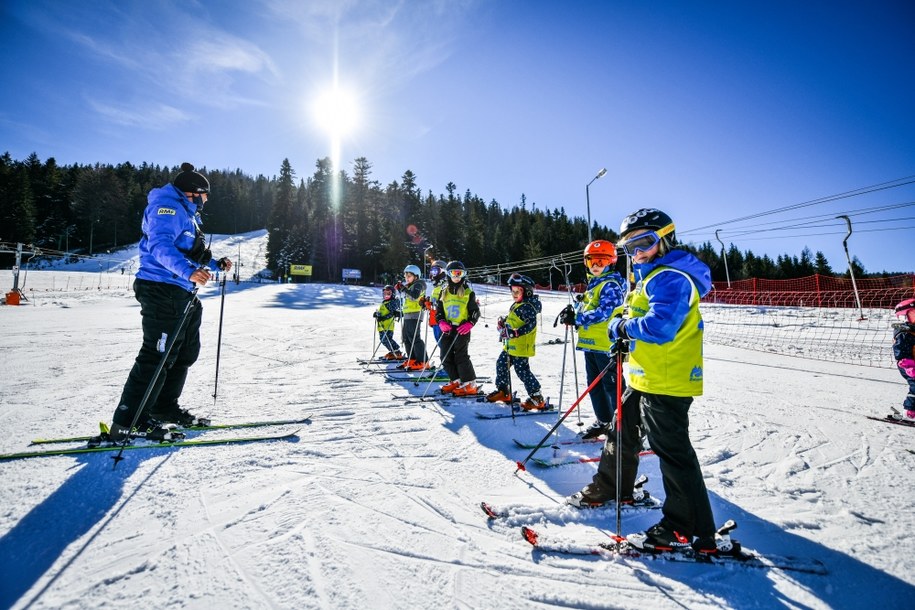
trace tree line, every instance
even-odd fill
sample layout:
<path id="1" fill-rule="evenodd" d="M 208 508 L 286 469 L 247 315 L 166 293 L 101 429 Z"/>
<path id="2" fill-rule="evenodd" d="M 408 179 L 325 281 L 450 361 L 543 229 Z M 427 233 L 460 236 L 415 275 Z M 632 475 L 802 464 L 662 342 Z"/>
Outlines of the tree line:
<path id="1" fill-rule="evenodd" d="M 407 264 L 423 265 L 428 259 L 460 260 L 468 267 L 490 266 L 582 250 L 587 243 L 588 227 L 585 218 L 568 216 L 563 208 L 543 209 L 528 204 L 524 195 L 511 209 L 466 190 L 462 195 L 451 181 L 439 195 L 421 191 L 416 174 L 407 169 L 399 179 L 383 185 L 372 176 L 372 164 L 363 156 L 352 162 L 352 172 L 334 170 L 329 159 L 317 159 L 312 175 L 298 179 L 287 158 L 282 161 L 278 177 L 251 176 L 241 171 L 199 169 L 211 183 L 211 201 L 202 214 L 206 233 L 232 234 L 268 228 L 267 265 L 274 277 L 286 276 L 293 264 L 311 265 L 314 281 L 340 281 L 344 269 L 359 269 L 364 281 L 388 281 Z M 148 192 L 171 181 L 179 167 L 129 163 L 59 166 L 52 157 L 42 163 L 35 152 L 23 161 L 13 160 L 8 152 L 0 157 L 0 242 L 19 242 L 43 249 L 92 255 L 139 241 Z M 727 253 L 727 272 L 719 250 L 709 242 L 689 248 L 711 267 L 715 281 L 751 278 L 787 279 L 815 274 L 834 275 L 821 251 L 813 254 L 807 248 L 798 256 L 759 257 L 732 245 Z M 593 239 L 617 240 L 618 235 L 611 229 L 595 222 L 592 226 Z M 530 273 L 538 283 L 550 283 L 547 269 Z M 573 270 L 573 282 L 583 280 L 583 266 Z M 854 259 L 856 277 L 865 277 L 865 269 Z"/>

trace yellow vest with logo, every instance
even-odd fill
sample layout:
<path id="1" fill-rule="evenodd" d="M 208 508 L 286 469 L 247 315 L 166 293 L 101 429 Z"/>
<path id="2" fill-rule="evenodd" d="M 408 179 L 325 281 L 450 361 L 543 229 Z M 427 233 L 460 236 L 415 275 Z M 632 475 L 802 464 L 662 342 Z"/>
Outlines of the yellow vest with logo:
<path id="1" fill-rule="evenodd" d="M 395 323 L 394 317 L 383 320 L 377 320 L 376 327 L 379 332 L 393 330 Z M 379 305 L 378 311 L 381 316 L 386 316 L 390 314 L 390 310 L 388 306 L 388 301 L 384 301 Z"/>
<path id="2" fill-rule="evenodd" d="M 600 352 L 609 352 L 611 348 L 611 341 L 607 333 L 609 321 L 613 316 L 622 311 L 622 305 L 613 311 L 610 317 L 606 320 L 587 327 L 581 327 L 578 331 L 577 349 Z M 596 310 L 600 307 L 600 296 L 604 286 L 612 280 L 608 279 L 597 284 L 592 288 L 585 291 L 581 309 L 584 312 Z"/>
<path id="3" fill-rule="evenodd" d="M 529 358 L 535 356 L 535 344 L 537 331 L 536 326 L 531 332 L 525 335 L 518 337 L 509 337 L 503 350 L 508 352 L 509 356 L 525 357 Z M 514 311 L 524 303 L 513 303 L 506 319 L 506 325 L 514 329 L 518 329 L 526 324 Z"/>
<path id="4" fill-rule="evenodd" d="M 445 289 L 440 296 L 445 314 L 445 319 L 454 326 L 468 320 L 468 304 L 471 293 L 470 289 L 465 287 L 463 294 L 457 295 Z"/>
<path id="5" fill-rule="evenodd" d="M 692 279 L 684 272 L 668 267 L 658 267 L 638 283 L 627 299 L 631 318 L 646 316 L 650 308 L 650 301 L 646 289 L 650 281 L 660 273 L 679 273 L 688 279 L 691 285 L 690 308 L 681 326 L 672 340 L 662 344 L 651 343 L 639 340 L 631 340 L 627 380 L 629 386 L 636 390 L 648 393 L 681 397 L 698 396 L 703 394 L 703 322 L 699 309 L 700 296 Z"/>
<path id="6" fill-rule="evenodd" d="M 420 299 L 424 297 L 424 291 L 415 299 L 411 297 L 406 293 L 404 293 L 404 298 L 402 312 L 404 314 L 415 314 L 422 311 L 422 307 L 420 304 Z"/>

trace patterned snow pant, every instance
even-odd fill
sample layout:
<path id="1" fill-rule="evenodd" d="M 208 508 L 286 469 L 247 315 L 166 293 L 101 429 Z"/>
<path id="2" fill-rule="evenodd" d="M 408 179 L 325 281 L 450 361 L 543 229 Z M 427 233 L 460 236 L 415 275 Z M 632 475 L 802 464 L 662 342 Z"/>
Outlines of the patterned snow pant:
<path id="1" fill-rule="evenodd" d="M 903 402 L 903 408 L 907 410 L 915 410 L 915 378 L 908 376 L 900 367 L 899 371 L 903 378 L 907 381 L 909 388 L 908 394 Z"/>
<path id="2" fill-rule="evenodd" d="M 379 332 L 379 340 L 381 344 L 391 352 L 396 352 L 400 350 L 399 346 L 394 339 L 394 335 L 393 330 L 384 330 Z"/>
<path id="3" fill-rule="evenodd" d="M 540 383 L 530 370 L 528 357 L 511 356 L 503 350 L 500 354 L 496 364 L 496 384 L 497 388 L 506 392 L 510 389 L 510 367 L 514 367 L 516 373 L 522 382 L 529 396 L 539 393 L 541 389 Z"/>

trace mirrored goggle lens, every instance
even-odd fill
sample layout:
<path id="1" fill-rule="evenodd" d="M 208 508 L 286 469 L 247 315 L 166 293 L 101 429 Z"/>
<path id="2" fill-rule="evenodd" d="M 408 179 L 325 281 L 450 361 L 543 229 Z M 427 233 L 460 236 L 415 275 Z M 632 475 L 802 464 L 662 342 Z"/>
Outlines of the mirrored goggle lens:
<path id="1" fill-rule="evenodd" d="M 623 251 L 627 255 L 632 256 L 640 252 L 644 252 L 655 246 L 661 240 L 657 233 L 651 232 L 639 235 L 629 240 L 617 244 Z"/>
<path id="2" fill-rule="evenodd" d="M 441 268 L 437 266 L 432 266 L 430 269 L 430 275 L 437 275 L 441 273 Z"/>
<path id="3" fill-rule="evenodd" d="M 448 272 L 451 278 L 455 280 L 460 280 L 464 278 L 466 274 L 466 271 L 462 269 L 454 269 Z"/>
<path id="4" fill-rule="evenodd" d="M 611 264 L 611 258 L 606 256 L 598 255 L 589 255 L 585 257 L 585 262 L 587 266 L 599 265 L 603 267 Z"/>

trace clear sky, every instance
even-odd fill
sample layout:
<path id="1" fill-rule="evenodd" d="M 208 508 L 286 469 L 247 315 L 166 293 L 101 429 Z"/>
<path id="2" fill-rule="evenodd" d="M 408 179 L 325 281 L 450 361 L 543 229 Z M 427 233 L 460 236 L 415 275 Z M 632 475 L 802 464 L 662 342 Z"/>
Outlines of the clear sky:
<path id="1" fill-rule="evenodd" d="M 370 0 L 72 1 L 1 0 L 0 9 L 0 149 L 21 160 L 33 152 L 64 164 L 147 162 L 173 166 L 183 162 L 273 176 L 287 157 L 300 178 L 311 176 L 317 158 L 339 155 L 344 170 L 360 155 L 373 163 L 373 177 L 384 186 L 412 169 L 424 192 L 444 193 L 447 182 L 508 207 L 521 203 L 586 216 L 586 186 L 603 167 L 608 173 L 590 185 L 591 218 L 615 228 L 624 215 L 642 206 L 659 206 L 674 218 L 683 241 L 714 240 L 716 228 L 725 242 L 760 255 L 822 250 L 835 270 L 844 270 L 845 222 L 834 217 L 848 213 L 855 229 L 848 246 L 869 271 L 912 271 L 915 234 L 915 183 L 736 222 L 731 221 L 875 185 L 915 181 L 915 4 L 911 0 L 711 1 Z M 319 116 L 315 104 L 336 90 L 330 110 Z M 352 107 L 344 117 L 332 112 Z"/>

